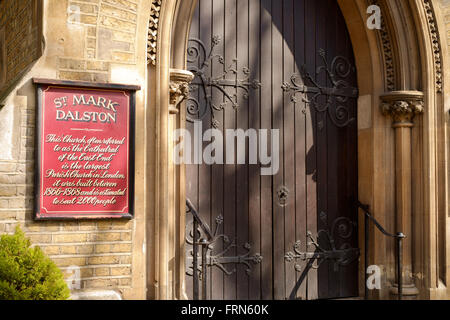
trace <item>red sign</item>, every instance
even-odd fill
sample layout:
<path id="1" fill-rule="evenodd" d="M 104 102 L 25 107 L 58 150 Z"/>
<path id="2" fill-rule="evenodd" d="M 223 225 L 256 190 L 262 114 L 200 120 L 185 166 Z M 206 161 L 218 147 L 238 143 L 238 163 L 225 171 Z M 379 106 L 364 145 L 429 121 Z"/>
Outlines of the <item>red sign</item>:
<path id="1" fill-rule="evenodd" d="M 70 86 L 41 84 L 39 87 L 38 136 L 36 199 L 37 206 L 36 219 L 67 218 L 119 218 L 132 216 L 133 199 L 134 169 L 132 158 L 134 126 L 133 127 L 134 92 L 117 89 L 78 88 Z"/>

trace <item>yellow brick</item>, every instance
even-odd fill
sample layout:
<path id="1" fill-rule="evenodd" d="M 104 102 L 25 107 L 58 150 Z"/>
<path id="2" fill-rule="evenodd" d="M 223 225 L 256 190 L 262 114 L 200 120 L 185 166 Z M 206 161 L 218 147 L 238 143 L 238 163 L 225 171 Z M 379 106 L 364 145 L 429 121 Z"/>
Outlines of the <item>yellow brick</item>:
<path id="1" fill-rule="evenodd" d="M 17 194 L 17 190 L 15 186 L 0 186 L 0 196 L 6 196 L 4 197 L 15 196 Z"/>
<path id="2" fill-rule="evenodd" d="M 19 198 L 13 198 L 9 200 L 9 208 L 25 208 L 29 207 L 29 204 L 27 199 L 23 197 Z"/>
<path id="3" fill-rule="evenodd" d="M 87 234 L 61 234 L 57 235 L 54 235 L 54 242 L 57 243 L 73 243 L 86 242 L 87 238 Z"/>
<path id="4" fill-rule="evenodd" d="M 134 40 L 135 35 L 131 33 L 123 32 L 118 30 L 114 30 L 113 33 L 113 40 L 124 42 L 129 42 Z"/>
<path id="5" fill-rule="evenodd" d="M 104 268 L 95 268 L 95 276 L 109 276 L 110 274 L 110 268 L 106 268 L 108 267 Z"/>
<path id="6" fill-rule="evenodd" d="M 16 163 L 0 163 L 0 172 L 14 172 L 16 169 Z"/>
<path id="7" fill-rule="evenodd" d="M 85 15 L 81 14 L 80 17 L 80 22 L 84 24 L 96 25 L 97 23 L 97 16 L 93 16 Z"/>
<path id="8" fill-rule="evenodd" d="M 92 277 L 94 272 L 92 268 L 82 268 L 80 271 L 80 276 L 83 278 Z"/>
<path id="9" fill-rule="evenodd" d="M 120 263 L 123 264 L 131 264 L 131 256 L 122 256 L 120 260 Z"/>
<path id="10" fill-rule="evenodd" d="M 86 263 L 86 258 L 82 257 L 77 257 L 75 258 L 54 258 L 52 259 L 58 267 L 81 266 L 84 266 Z"/>
<path id="11" fill-rule="evenodd" d="M 76 247 L 74 246 L 60 246 L 60 250 L 61 254 L 68 255 L 72 254 L 76 254 L 77 253 L 76 251 Z"/>
<path id="12" fill-rule="evenodd" d="M 86 35 L 93 37 L 97 36 L 96 35 L 96 28 L 94 27 L 88 27 L 88 34 Z"/>
<path id="13" fill-rule="evenodd" d="M 133 223 L 133 221 L 114 221 L 112 224 L 111 228 L 114 230 L 128 230 L 132 229 Z"/>
<path id="14" fill-rule="evenodd" d="M 83 13 L 97 13 L 98 11 L 98 6 L 89 4 L 78 4 L 76 5 L 80 7 L 80 11 Z"/>
<path id="15" fill-rule="evenodd" d="M 98 253 L 109 253 L 114 251 L 111 251 L 111 245 L 109 244 L 105 244 L 103 245 L 96 245 L 95 248 L 95 252 Z"/>
<path id="16" fill-rule="evenodd" d="M 119 279 L 119 282 L 120 286 L 131 286 L 131 278 L 126 278 L 122 279 Z"/>
<path id="17" fill-rule="evenodd" d="M 38 235 L 34 234 L 32 235 L 27 235 L 27 238 L 29 238 L 31 242 L 35 244 L 42 243 L 50 243 L 51 241 L 51 235 L 43 234 Z"/>
<path id="18" fill-rule="evenodd" d="M 93 269 L 91 268 L 80 268 L 79 270 L 80 274 L 79 274 L 81 278 L 93 277 Z M 72 269 L 68 269 L 63 271 L 65 279 L 66 278 L 75 274 L 75 271 Z"/>
<path id="19" fill-rule="evenodd" d="M 59 61 L 59 67 L 63 69 L 82 70 L 84 70 L 86 67 L 86 61 L 82 60 L 71 59 L 67 59 L 61 58 Z"/>
<path id="20" fill-rule="evenodd" d="M 28 232 L 50 232 L 59 231 L 59 223 L 53 222 L 29 222 L 25 223 L 25 230 Z"/>
<path id="21" fill-rule="evenodd" d="M 112 52 L 112 59 L 115 61 L 128 62 L 132 62 L 134 59 L 134 53 L 124 52 Z"/>
<path id="22" fill-rule="evenodd" d="M 96 48 L 96 39 L 94 38 L 87 38 L 87 48 L 94 49 Z"/>
<path id="23" fill-rule="evenodd" d="M 82 246 L 77 246 L 77 250 L 78 254 L 92 254 L 94 251 L 94 246 L 92 245 L 80 245 Z"/>
<path id="24" fill-rule="evenodd" d="M 97 229 L 95 222 L 90 222 L 82 221 L 84 222 L 80 222 L 79 227 L 80 231 L 92 231 Z"/>
<path id="25" fill-rule="evenodd" d="M 118 286 L 119 283 L 118 279 L 95 279 L 91 280 L 86 280 L 85 283 L 85 288 L 109 288 Z"/>
<path id="26" fill-rule="evenodd" d="M 65 71 L 61 71 L 59 72 L 59 76 L 61 79 L 68 80 L 74 80 L 87 81 L 91 81 L 92 77 L 92 74 L 87 72 L 81 72 Z"/>
<path id="27" fill-rule="evenodd" d="M 112 17 L 102 15 L 101 17 L 100 15 L 100 24 L 103 26 L 115 29 L 117 29 L 130 32 L 135 32 L 136 28 L 136 23 L 134 22 L 120 20 Z"/>
<path id="28" fill-rule="evenodd" d="M 97 224 L 98 230 L 108 230 L 112 229 L 112 222 L 110 221 L 99 221 Z"/>
<path id="29" fill-rule="evenodd" d="M 131 236 L 132 236 L 131 232 L 127 232 L 125 233 L 121 233 L 121 240 L 124 241 L 131 241 Z"/>
<path id="30" fill-rule="evenodd" d="M 41 247 L 41 248 L 47 256 L 48 255 L 58 255 L 59 253 L 59 246 L 43 246 L 45 247 Z"/>
<path id="31" fill-rule="evenodd" d="M 132 21 L 136 20 L 136 14 L 128 12 L 118 8 L 113 7 L 108 5 L 102 4 L 101 10 L 102 14 L 106 14 L 117 18 L 128 20 L 132 20 Z"/>
<path id="32" fill-rule="evenodd" d="M 118 7 L 121 7 L 131 11 L 136 11 L 137 9 L 137 5 L 136 3 L 125 0 L 103 0 L 103 3 L 108 3 Z"/>
<path id="33" fill-rule="evenodd" d="M 94 233 L 89 235 L 90 242 L 91 241 L 115 241 L 120 240 L 121 235 L 120 232 L 116 232 L 114 233 Z"/>
<path id="34" fill-rule="evenodd" d="M 111 276 L 117 276 L 130 275 L 131 273 L 131 268 L 129 267 L 121 267 L 117 268 L 111 268 Z"/>
<path id="35" fill-rule="evenodd" d="M 94 257 L 90 257 L 88 260 L 88 264 L 91 265 L 113 264 L 118 264 L 120 260 L 120 256 L 96 256 Z"/>
<path id="36" fill-rule="evenodd" d="M 88 61 L 87 65 L 87 69 L 89 70 L 102 71 L 108 71 L 109 65 L 108 67 L 108 63 L 100 61 Z"/>
<path id="37" fill-rule="evenodd" d="M 79 230 L 79 226 L 78 222 L 63 222 L 61 225 L 62 232 L 63 231 L 77 231 Z"/>
<path id="38" fill-rule="evenodd" d="M 111 252 L 117 253 L 121 253 L 130 252 L 131 250 L 131 244 L 114 244 L 113 246 L 112 244 Z"/>

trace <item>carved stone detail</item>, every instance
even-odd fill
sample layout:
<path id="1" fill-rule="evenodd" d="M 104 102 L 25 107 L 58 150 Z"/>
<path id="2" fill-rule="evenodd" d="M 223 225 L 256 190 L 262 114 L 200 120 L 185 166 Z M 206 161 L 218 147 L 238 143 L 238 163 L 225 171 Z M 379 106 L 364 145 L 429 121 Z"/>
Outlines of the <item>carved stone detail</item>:
<path id="1" fill-rule="evenodd" d="M 149 22 L 148 36 L 147 51 L 148 64 L 156 65 L 157 47 L 157 42 L 159 22 L 160 16 L 161 4 L 163 0 L 152 0 Z"/>
<path id="2" fill-rule="evenodd" d="M 190 72 L 185 70 L 171 69 L 170 72 L 170 82 L 169 86 L 170 98 L 170 113 L 175 114 L 179 112 L 177 106 L 184 100 L 189 97 L 190 92 L 189 88 L 189 84 L 191 83 L 194 78 L 194 74 Z"/>
<path id="3" fill-rule="evenodd" d="M 437 92 L 440 93 L 442 92 L 442 55 L 439 40 L 438 30 L 436 24 L 436 20 L 434 11 L 430 0 L 423 0 L 425 10 L 430 31 L 430 34 L 432 41 L 433 50 L 435 66 L 435 78 L 436 76 L 435 83 Z"/>
<path id="4" fill-rule="evenodd" d="M 384 95 L 381 97 L 382 103 L 381 107 L 383 115 L 390 115 L 393 117 L 394 123 L 404 123 L 411 124 L 415 116 L 424 112 L 424 108 L 423 93 L 416 91 L 395 91 Z"/>
<path id="5" fill-rule="evenodd" d="M 389 33 L 385 21 L 383 14 L 381 17 L 381 29 L 379 30 L 379 34 L 382 46 L 385 66 L 385 74 L 386 88 L 389 92 L 395 90 L 395 85 L 396 81 L 395 76 L 394 62 L 394 58 L 391 41 L 391 38 Z M 374 0 L 371 4 L 376 5 L 382 8 L 382 6 L 378 0 Z"/>

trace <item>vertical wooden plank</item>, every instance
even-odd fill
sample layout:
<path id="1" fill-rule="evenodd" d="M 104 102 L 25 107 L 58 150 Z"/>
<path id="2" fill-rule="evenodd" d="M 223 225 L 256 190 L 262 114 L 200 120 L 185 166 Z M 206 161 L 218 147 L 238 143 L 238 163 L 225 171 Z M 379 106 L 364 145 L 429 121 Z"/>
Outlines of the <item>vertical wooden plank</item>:
<path id="1" fill-rule="evenodd" d="M 272 120 L 271 108 L 272 102 L 272 91 L 271 93 L 272 79 L 271 69 L 272 61 L 272 36 L 271 32 L 272 26 L 271 8 L 272 0 L 261 0 L 261 32 L 260 36 L 261 48 L 261 80 L 262 84 L 260 113 L 261 115 L 261 128 L 270 129 Z M 273 284 L 272 247 L 272 176 L 261 176 L 261 248 L 263 259 L 262 263 L 261 288 L 262 300 L 268 300 L 273 299 L 273 294 L 272 290 Z"/>
<path id="2" fill-rule="evenodd" d="M 299 251 L 306 252 L 306 225 L 307 201 L 306 178 L 306 105 L 302 99 L 304 94 L 297 94 L 298 101 L 295 105 L 295 193 L 296 201 L 295 205 L 296 213 L 296 219 L 295 223 L 296 229 L 296 240 L 300 241 Z M 305 62 L 305 33 L 307 29 L 305 18 L 305 0 L 294 0 L 295 23 L 294 27 L 295 33 L 295 73 L 300 74 L 300 71 Z M 300 267 L 296 274 L 296 278 L 295 291 L 290 295 L 290 299 L 300 299 L 305 300 L 307 297 L 307 265 L 306 261 L 299 260 L 295 263 Z M 299 79 L 299 83 L 304 83 L 303 79 Z"/>
<path id="3" fill-rule="evenodd" d="M 280 142 L 274 141 L 274 143 L 279 143 L 280 149 L 279 155 L 280 159 L 279 164 L 279 171 L 273 177 L 273 187 L 272 191 L 273 205 L 273 246 L 274 250 L 273 255 L 274 263 L 274 299 L 280 300 L 285 298 L 284 240 L 284 208 L 280 203 L 278 198 L 277 191 L 284 186 L 284 142 L 283 119 L 284 113 L 282 85 L 283 81 L 282 73 L 283 65 L 283 15 L 282 4 L 278 1 L 272 1 L 272 17 L 273 21 L 272 26 L 272 120 L 272 128 L 280 131 Z M 272 157 L 277 156 L 272 153 Z"/>
<path id="4" fill-rule="evenodd" d="M 214 214 L 211 210 L 211 169 L 210 165 L 206 164 L 202 160 L 202 164 L 199 167 L 199 175 L 198 192 L 199 202 L 198 211 L 200 216 L 209 226 L 213 226 L 213 222 L 215 219 Z M 200 18 L 199 22 L 200 26 L 199 31 L 199 38 L 204 45 L 207 53 L 211 50 L 211 40 L 212 36 L 211 23 L 211 0 L 203 0 L 198 3 L 200 14 L 199 12 Z M 212 116 L 209 110 L 201 120 L 202 126 L 202 134 L 211 127 Z M 199 102 L 202 107 L 207 107 L 207 100 L 204 91 L 200 91 L 199 96 Z M 208 268 L 207 280 L 208 283 L 207 287 L 208 291 L 206 296 L 207 300 L 211 295 L 211 283 L 208 279 L 211 279 L 211 269 Z M 207 77 L 211 77 L 211 68 L 208 68 L 205 72 Z M 202 142 L 203 151 L 208 144 L 208 142 Z"/>
<path id="5" fill-rule="evenodd" d="M 212 206 L 212 215 L 215 217 L 220 215 L 224 216 L 224 166 L 221 164 L 214 164 L 212 167 L 211 186 L 212 194 L 212 198 L 211 202 Z M 211 16 L 212 22 L 212 35 L 220 37 L 221 41 L 215 48 L 215 52 L 221 56 L 224 55 L 224 0 L 212 0 L 212 12 Z M 223 272 L 219 268 L 212 268 L 211 283 L 212 290 L 211 295 L 211 299 L 216 300 L 222 300 L 224 297 L 224 281 L 225 277 Z M 217 78 L 223 75 L 224 70 L 223 66 L 215 60 L 215 63 L 211 63 L 212 75 L 213 78 Z M 220 105 L 224 100 L 223 94 L 218 90 L 211 90 L 212 102 L 215 105 Z M 215 111 L 215 119 L 219 125 L 218 129 L 224 132 L 224 118 L 223 111 Z M 223 250 L 223 241 L 218 241 L 214 247 L 213 254 L 217 254 Z M 219 234 L 225 231 L 222 224 Z"/>
<path id="6" fill-rule="evenodd" d="M 233 241 L 237 237 L 236 230 L 236 164 L 226 164 L 224 175 L 225 182 L 224 195 L 224 230 L 226 235 Z M 225 43 L 225 68 L 233 64 L 236 57 L 236 0 L 225 0 L 225 35 L 224 39 Z M 237 280 L 236 272 L 225 277 L 224 290 L 224 300 L 236 300 Z M 225 129 L 236 129 L 236 120 L 235 111 L 229 102 L 228 102 L 225 108 L 224 121 Z M 234 248 L 227 253 L 231 256 L 236 256 L 238 251 Z M 234 88 L 228 89 L 232 96 L 237 92 Z M 228 79 L 234 74 L 227 75 Z M 230 143 L 225 139 L 225 144 Z"/>
<path id="7" fill-rule="evenodd" d="M 358 228 L 356 224 L 358 220 L 358 214 L 357 209 L 351 204 L 350 199 L 358 199 L 358 182 L 357 143 L 357 98 L 350 98 L 344 105 L 349 112 L 349 117 L 356 119 L 342 130 L 339 138 L 343 146 L 341 153 L 337 157 L 340 166 L 346 170 L 340 170 L 339 180 L 343 182 L 338 185 L 339 193 L 337 197 L 337 201 L 340 209 L 339 215 L 344 216 L 355 223 L 351 237 L 347 239 L 340 239 L 341 243 L 337 243 L 341 245 L 345 242 L 354 248 L 358 248 Z M 358 296 L 358 276 L 358 261 L 355 261 L 351 264 L 341 268 L 339 280 L 339 290 L 335 293 L 341 297 Z M 353 51 L 351 43 L 343 16 L 338 6 L 336 6 L 336 29 L 340 34 L 343 41 L 336 43 L 336 55 L 343 56 L 347 58 L 351 66 L 355 66 Z M 351 87 L 357 87 L 356 73 L 352 70 L 345 79 Z"/>
<path id="8" fill-rule="evenodd" d="M 339 171 L 339 165 L 337 158 L 341 146 L 339 142 L 340 131 L 330 118 L 329 114 L 325 114 L 326 118 L 327 136 L 323 139 L 326 139 L 327 151 L 327 179 L 324 186 L 327 191 L 323 200 L 327 204 L 322 205 L 327 208 L 327 224 L 319 226 L 322 228 L 328 228 L 332 226 L 334 221 L 339 217 L 340 211 L 339 204 L 337 201 L 339 191 L 338 188 L 339 179 L 338 175 Z M 327 62 L 330 69 L 333 60 L 336 56 L 336 14 L 337 4 L 332 1 L 328 1 L 328 6 L 332 9 L 322 13 L 325 17 L 327 22 L 326 31 L 324 35 L 326 44 Z M 339 280 L 339 270 L 335 270 L 334 262 L 329 262 L 320 271 L 320 281 L 319 285 L 320 289 L 319 298 L 330 298 L 338 296 Z M 325 77 L 325 86 L 332 87 L 333 85 L 329 78 Z M 335 110 L 337 106 L 335 98 L 333 104 L 329 107 Z M 329 241 L 325 239 L 324 244 L 329 248 Z"/>
<path id="9" fill-rule="evenodd" d="M 186 197 L 196 206 L 198 206 L 198 190 L 197 186 L 198 182 L 198 166 L 194 164 L 186 164 Z M 198 5 L 194 13 L 194 14 L 190 31 L 190 38 L 198 38 L 199 34 L 199 30 L 200 22 L 199 24 L 200 14 Z M 189 298 L 193 299 L 193 277 L 188 275 L 186 283 L 186 290 Z M 186 220 L 186 228 L 187 226 L 186 235 L 192 234 L 193 223 L 192 215 L 189 215 Z M 186 124 L 186 128 L 192 138 L 194 135 L 194 125 L 188 121 Z M 193 99 L 198 99 L 199 95 L 199 90 L 193 90 L 190 94 Z M 199 65 L 196 60 L 195 62 L 189 64 L 188 67 L 194 67 L 198 68 Z M 188 245 L 186 250 L 192 250 L 192 246 Z M 190 141 L 191 145 L 191 150 L 193 150 L 193 141 Z M 194 45 L 193 43 L 189 43 L 189 45 Z"/>
<path id="10" fill-rule="evenodd" d="M 285 244 L 284 248 L 279 248 L 275 250 L 283 249 L 281 253 L 285 268 L 285 275 L 286 289 L 283 299 L 289 299 L 295 287 L 296 279 L 295 260 L 287 263 L 284 258 L 285 253 L 293 250 L 296 241 L 295 228 L 295 133 L 295 104 L 292 102 L 289 94 L 284 94 L 284 162 L 284 175 L 285 185 L 289 192 L 286 204 L 284 208 L 284 232 Z M 288 82 L 295 71 L 294 48 L 294 0 L 284 0 L 283 7 L 283 24 L 284 48 L 283 52 L 284 68 L 284 72 L 283 80 Z"/>
<path id="11" fill-rule="evenodd" d="M 317 171 L 316 136 L 316 110 L 308 103 L 306 110 L 306 147 L 307 153 L 306 157 L 307 185 L 307 232 L 311 232 L 314 237 L 317 233 Z M 313 0 L 306 0 L 306 5 L 305 10 L 306 14 L 305 19 L 305 25 L 309 27 L 306 32 L 305 50 L 306 52 L 306 67 L 309 73 L 314 77 L 315 73 L 316 59 L 316 7 L 317 1 Z M 317 278 L 318 278 L 316 269 L 311 268 L 308 272 L 307 291 L 307 298 L 313 300 L 318 298 Z M 308 251 L 316 249 L 312 246 L 307 246 Z M 312 95 L 308 95 L 308 99 L 312 99 Z M 305 241 L 310 242 L 306 237 Z"/>
<path id="12" fill-rule="evenodd" d="M 261 196 L 260 192 L 261 188 L 260 169 L 260 165 L 251 165 L 249 168 L 249 240 L 252 247 L 251 255 L 257 254 L 261 254 Z M 260 0 L 249 0 L 249 57 L 250 79 L 259 80 L 261 76 L 260 69 L 260 52 L 261 48 L 260 41 Z M 249 107 L 248 128 L 260 129 L 260 107 L 261 101 L 260 99 L 261 89 L 254 90 L 250 90 L 248 109 Z M 249 283 L 249 300 L 257 300 L 261 299 L 261 264 L 257 264 L 252 266 Z"/>
<path id="13" fill-rule="evenodd" d="M 236 214 L 237 212 L 236 223 L 237 231 L 238 254 L 242 254 L 246 251 L 245 246 L 247 243 L 251 245 L 249 241 L 249 228 L 253 228 L 253 221 L 249 221 L 249 147 L 247 144 L 246 149 L 246 160 L 245 164 L 237 166 L 236 200 L 237 202 Z M 249 5 L 248 0 L 240 0 L 236 2 L 237 7 L 236 11 L 237 15 L 236 29 L 240 32 L 237 32 L 237 77 L 243 79 L 248 76 L 243 70 L 249 69 L 249 23 L 248 19 L 249 11 Z M 247 131 L 249 120 L 249 110 L 248 97 L 243 89 L 238 89 L 237 94 L 239 106 L 236 111 L 236 118 L 237 128 Z M 248 300 L 249 296 L 249 278 L 247 272 L 247 266 L 240 264 L 237 268 L 237 300 Z"/>
<path id="14" fill-rule="evenodd" d="M 317 156 L 317 171 L 316 175 L 317 179 L 317 230 L 326 230 L 330 221 L 327 203 L 327 178 L 328 174 L 327 169 L 327 145 L 328 115 L 325 109 L 327 102 L 326 96 L 321 96 L 318 100 L 318 108 L 325 111 L 316 113 L 316 136 L 315 140 Z M 327 0 L 319 2 L 316 8 L 316 44 L 315 48 L 316 60 L 316 70 L 322 67 L 326 68 L 325 63 L 320 55 L 319 51 L 325 50 L 325 60 L 330 55 L 327 51 L 327 32 L 331 31 L 329 22 L 327 18 L 327 11 L 332 12 L 333 5 Z M 322 262 L 318 272 L 318 298 L 326 298 L 328 295 L 328 276 L 329 270 L 334 268 L 333 263 L 326 260 Z M 316 76 L 317 83 L 321 86 L 328 86 L 327 79 L 327 74 L 323 68 Z M 318 242 L 321 247 L 329 249 L 329 239 L 321 232 Z M 314 237 L 319 237 L 319 234 L 314 232 Z"/>

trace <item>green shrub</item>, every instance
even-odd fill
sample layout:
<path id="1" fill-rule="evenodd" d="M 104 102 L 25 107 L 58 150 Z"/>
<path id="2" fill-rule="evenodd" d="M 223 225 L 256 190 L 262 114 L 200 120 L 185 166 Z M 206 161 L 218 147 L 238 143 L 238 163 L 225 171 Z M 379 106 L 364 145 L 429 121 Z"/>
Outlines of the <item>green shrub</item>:
<path id="1" fill-rule="evenodd" d="M 69 298 L 70 293 L 61 271 L 42 251 L 39 247 L 30 248 L 31 242 L 25 236 L 21 229 L 18 226 L 14 235 L 2 235 L 0 239 L 0 300 L 65 300 Z"/>

